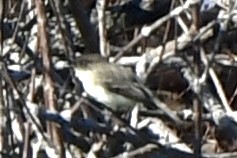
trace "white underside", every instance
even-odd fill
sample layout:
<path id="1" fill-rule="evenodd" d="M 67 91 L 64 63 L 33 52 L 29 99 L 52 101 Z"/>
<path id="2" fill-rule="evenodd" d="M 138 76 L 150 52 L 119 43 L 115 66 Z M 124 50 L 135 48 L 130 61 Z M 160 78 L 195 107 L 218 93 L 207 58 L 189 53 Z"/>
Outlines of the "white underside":
<path id="1" fill-rule="evenodd" d="M 126 110 L 134 106 L 135 102 L 122 96 L 115 93 L 109 92 L 104 88 L 94 82 L 92 73 L 89 71 L 84 71 L 76 70 L 75 72 L 77 77 L 80 79 L 86 92 L 88 93 L 88 95 L 92 97 L 99 102 L 100 102 L 113 109 L 113 110 L 117 110 L 121 111 Z"/>

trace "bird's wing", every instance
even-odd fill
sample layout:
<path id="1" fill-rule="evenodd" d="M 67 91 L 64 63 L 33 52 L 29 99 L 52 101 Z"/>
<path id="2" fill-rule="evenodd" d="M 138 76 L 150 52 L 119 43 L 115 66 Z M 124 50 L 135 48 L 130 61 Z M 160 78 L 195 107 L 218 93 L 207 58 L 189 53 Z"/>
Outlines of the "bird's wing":
<path id="1" fill-rule="evenodd" d="M 131 84 L 123 84 L 122 86 L 116 85 L 113 84 L 113 85 L 109 87 L 110 91 L 113 91 L 111 92 L 117 93 L 126 97 L 132 99 L 136 101 L 145 103 L 149 102 L 149 95 L 138 85 L 133 83 Z"/>
<path id="2" fill-rule="evenodd" d="M 103 84 L 106 88 L 112 92 L 122 95 L 126 97 L 134 100 L 140 102 L 147 102 L 149 95 L 143 89 L 139 82 L 137 82 L 137 80 L 134 74 L 130 68 L 122 67 L 117 66 L 119 65 L 109 64 L 109 68 L 108 66 L 102 67 L 100 69 L 96 70 L 96 73 L 99 73 L 101 77 L 101 78 L 97 80 L 100 83 L 98 84 Z M 103 70 L 106 69 L 106 72 Z"/>

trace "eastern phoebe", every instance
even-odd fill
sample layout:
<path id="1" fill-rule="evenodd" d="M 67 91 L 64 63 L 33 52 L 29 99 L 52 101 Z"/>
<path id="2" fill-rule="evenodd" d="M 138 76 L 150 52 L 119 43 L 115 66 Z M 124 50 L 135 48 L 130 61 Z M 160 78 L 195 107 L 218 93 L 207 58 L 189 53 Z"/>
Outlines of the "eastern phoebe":
<path id="1" fill-rule="evenodd" d="M 95 55 L 89 56 L 91 55 L 81 56 L 76 62 L 75 73 L 76 77 L 82 82 L 84 89 L 88 95 L 97 101 L 105 105 L 115 111 L 120 112 L 127 111 L 133 107 L 137 102 L 141 102 L 145 104 L 145 106 L 152 106 L 156 108 L 159 108 L 165 112 L 169 117 L 177 122 L 181 122 L 179 118 L 163 103 L 157 99 L 152 95 L 151 91 L 147 88 L 139 81 L 130 68 L 126 68 L 113 63 L 109 63 L 103 58 L 99 56 Z"/>

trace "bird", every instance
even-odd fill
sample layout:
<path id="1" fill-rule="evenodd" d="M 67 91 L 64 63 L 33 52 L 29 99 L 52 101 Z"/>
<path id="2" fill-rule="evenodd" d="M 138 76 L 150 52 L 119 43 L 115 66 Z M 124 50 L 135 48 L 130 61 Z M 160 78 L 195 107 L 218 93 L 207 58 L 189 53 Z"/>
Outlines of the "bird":
<path id="1" fill-rule="evenodd" d="M 154 96 L 150 90 L 143 84 L 133 72 L 131 68 L 122 66 L 115 63 L 110 63 L 104 58 L 98 55 L 82 55 L 76 60 L 74 69 L 75 75 L 81 82 L 85 91 L 88 95 L 91 98 L 98 102 L 103 104 L 111 109 L 116 112 L 126 112 L 133 108 L 137 103 L 142 103 L 149 108 L 154 109 L 158 108 L 165 112 L 171 119 L 177 122 L 181 123 L 181 121 L 172 110 Z"/>

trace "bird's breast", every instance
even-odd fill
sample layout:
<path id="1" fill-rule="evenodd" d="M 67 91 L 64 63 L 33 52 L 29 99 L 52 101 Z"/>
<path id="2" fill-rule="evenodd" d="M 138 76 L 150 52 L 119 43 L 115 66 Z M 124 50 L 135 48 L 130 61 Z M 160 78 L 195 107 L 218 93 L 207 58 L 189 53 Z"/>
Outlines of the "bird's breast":
<path id="1" fill-rule="evenodd" d="M 95 81 L 97 81 L 91 71 L 87 71 L 77 70 L 75 72 L 77 77 L 80 79 L 83 85 L 84 89 L 89 96 L 93 98 L 97 101 L 104 104 L 110 108 L 116 111 L 126 111 L 134 106 L 136 102 L 126 97 L 116 93 L 109 91 L 108 89 L 98 82 Z"/>

